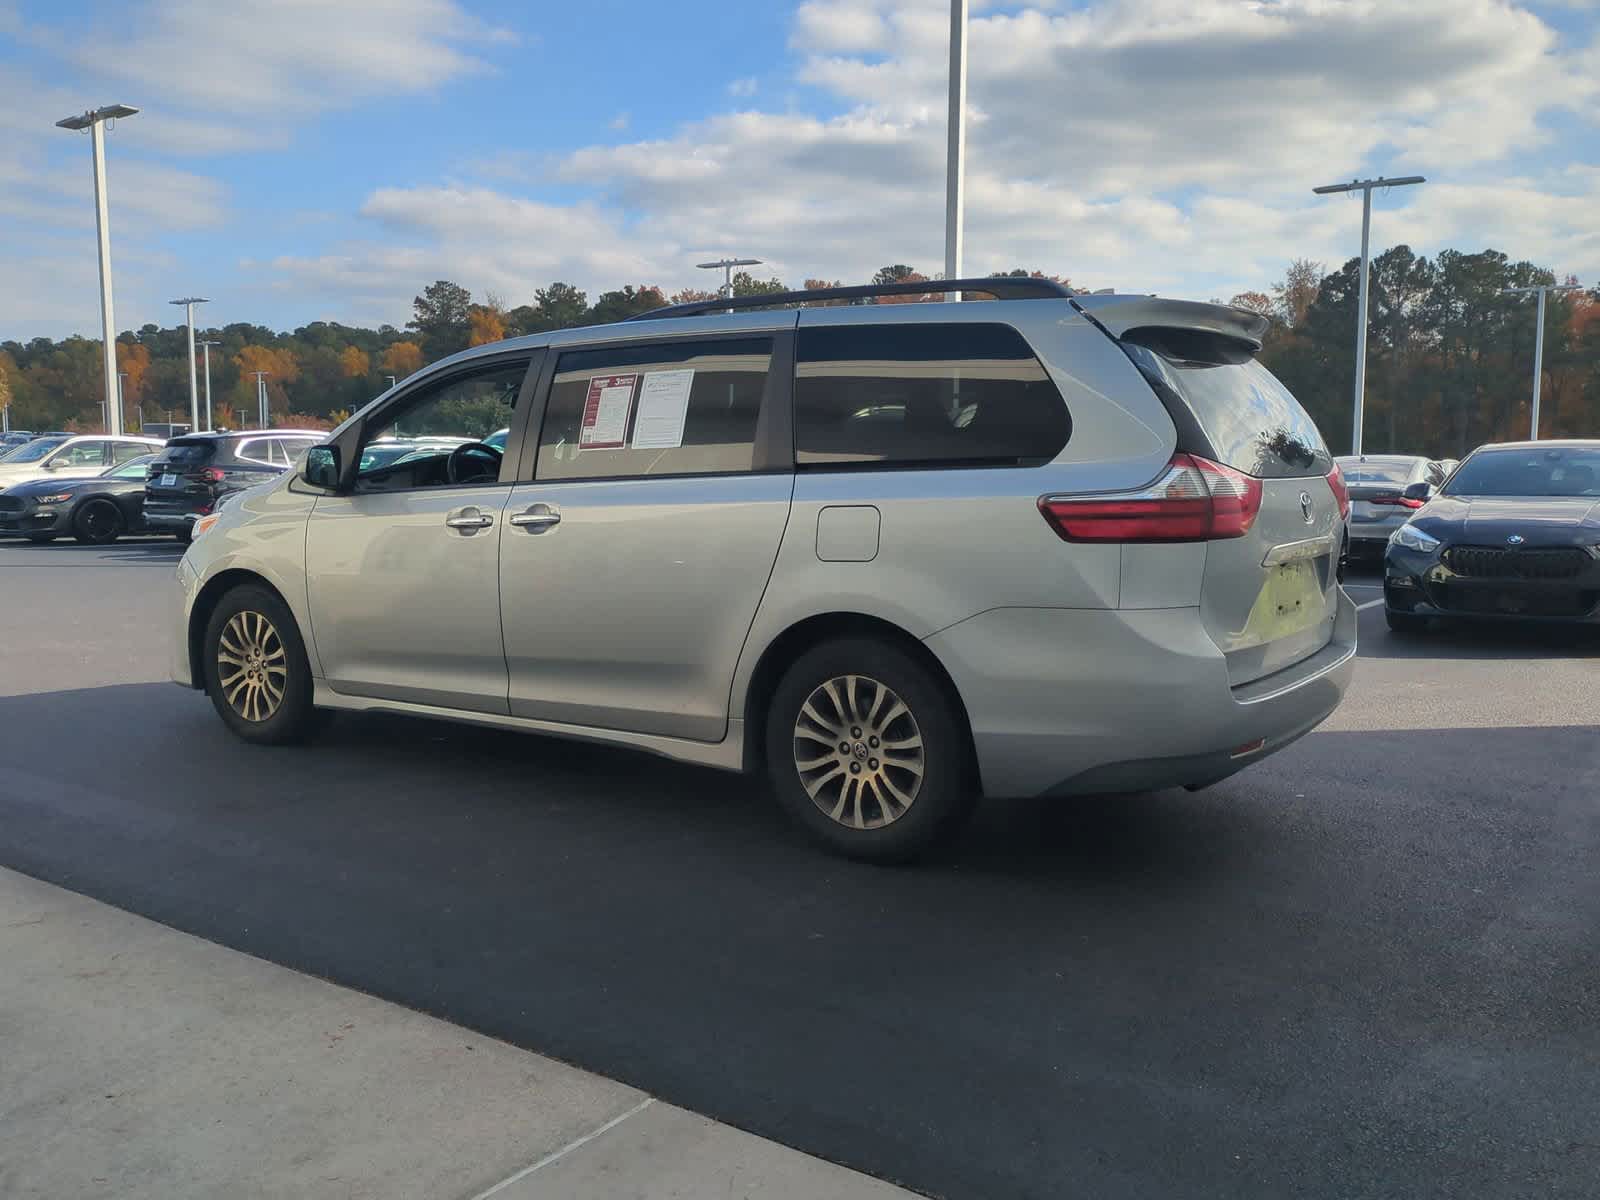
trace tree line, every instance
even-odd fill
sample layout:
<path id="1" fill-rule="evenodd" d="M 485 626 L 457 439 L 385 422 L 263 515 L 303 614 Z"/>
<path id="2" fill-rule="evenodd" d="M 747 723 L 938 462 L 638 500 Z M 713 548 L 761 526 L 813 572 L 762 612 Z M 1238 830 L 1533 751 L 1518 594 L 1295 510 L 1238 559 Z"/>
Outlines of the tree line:
<path id="1" fill-rule="evenodd" d="M 1364 449 L 1458 457 L 1477 443 L 1527 436 L 1535 327 L 1532 299 L 1503 295 L 1501 289 L 1557 282 L 1554 272 L 1492 250 L 1471 254 L 1446 249 L 1430 260 L 1401 245 L 1372 260 Z M 264 372 L 273 424 L 328 427 L 422 366 L 464 349 L 530 333 L 622 320 L 667 304 L 714 298 L 715 292 L 690 289 L 668 295 L 653 285 L 628 285 L 590 300 L 583 290 L 562 281 L 535 290 L 530 302 L 511 307 L 493 293 L 477 300 L 461 285 L 440 279 L 416 295 L 407 327 L 370 329 L 317 321 L 286 333 L 243 322 L 197 331 L 197 339 L 210 340 L 213 409 L 218 427 L 239 428 L 256 421 L 255 371 Z M 1270 317 L 1261 359 L 1301 399 L 1337 453 L 1349 450 L 1359 259 L 1329 273 L 1318 263 L 1296 259 L 1267 291 L 1244 292 L 1227 301 Z M 0 342 L 0 406 L 9 403 L 12 428 L 86 430 L 103 428 L 100 341 L 74 337 Z M 1549 295 L 1544 362 L 1542 436 L 1600 436 L 1600 292 L 1569 292 Z M 186 421 L 190 406 L 186 330 L 148 325 L 117 337 L 126 429 L 137 430 L 145 422 Z M 784 282 L 740 273 L 732 281 L 736 296 L 787 291 Z M 870 283 L 919 282 L 929 278 L 903 263 L 874 272 Z M 1019 268 L 993 276 L 1064 277 Z M 805 279 L 805 288 L 840 286 L 839 281 Z M 880 302 L 913 303 L 925 297 L 912 293 Z"/>

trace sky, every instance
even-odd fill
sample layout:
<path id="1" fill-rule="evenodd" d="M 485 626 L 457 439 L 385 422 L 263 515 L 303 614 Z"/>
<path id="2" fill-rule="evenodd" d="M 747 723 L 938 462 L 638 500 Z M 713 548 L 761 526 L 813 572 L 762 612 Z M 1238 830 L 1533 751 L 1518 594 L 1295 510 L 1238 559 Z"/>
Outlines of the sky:
<path id="1" fill-rule="evenodd" d="M 513 4 L 458 0 L 118 0 L 0 0 L 0 340 L 100 332 L 89 135 L 55 129 L 58 118 L 114 102 L 141 108 L 106 134 L 117 328 L 176 323 L 171 297 L 210 296 L 200 321 L 291 328 L 315 320 L 404 325 L 415 293 L 442 277 L 515 307 L 558 278 L 597 293 L 623 285 L 711 286 L 693 264 L 726 254 L 764 259 L 758 274 L 863 281 L 885 263 L 943 269 L 947 0 L 527 0 Z M 1375 195 L 1373 245 L 1500 250 L 1592 284 L 1600 275 L 1600 0 L 971 0 L 965 274 L 1022 267 L 1068 276 L 1076 285 L 1204 299 L 1269 288 L 1297 256 L 1336 266 L 1359 250 L 1360 199 L 1312 196 L 1311 187 L 1361 176 L 1425 174 L 1428 184 Z"/>

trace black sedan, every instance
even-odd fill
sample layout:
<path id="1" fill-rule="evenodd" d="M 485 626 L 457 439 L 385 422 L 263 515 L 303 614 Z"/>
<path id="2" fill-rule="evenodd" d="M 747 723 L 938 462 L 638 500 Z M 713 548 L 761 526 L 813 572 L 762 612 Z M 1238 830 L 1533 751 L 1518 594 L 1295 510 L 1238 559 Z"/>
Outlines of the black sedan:
<path id="1" fill-rule="evenodd" d="M 1384 599 L 1389 628 L 1401 632 L 1420 631 L 1431 617 L 1463 617 L 1537 621 L 1600 621 L 1600 440 L 1513 443 L 1481 447 L 1462 462 L 1441 491 L 1391 537 L 1385 552 Z"/>
<path id="2" fill-rule="evenodd" d="M 0 492 L 0 536 L 22 536 L 38 544 L 68 535 L 88 544 L 106 544 L 126 533 L 142 531 L 146 473 L 156 455 L 143 455 L 116 466 L 101 475 L 28 481 Z"/>

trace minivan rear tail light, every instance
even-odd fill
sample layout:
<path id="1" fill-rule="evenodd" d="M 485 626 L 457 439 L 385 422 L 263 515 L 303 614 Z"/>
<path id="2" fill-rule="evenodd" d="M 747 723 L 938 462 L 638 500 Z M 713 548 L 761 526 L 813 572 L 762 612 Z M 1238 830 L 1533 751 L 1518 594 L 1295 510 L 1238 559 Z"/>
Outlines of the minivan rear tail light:
<path id="1" fill-rule="evenodd" d="M 207 483 L 221 483 L 225 478 L 225 473 L 222 469 L 214 467 L 207 467 L 199 472 L 200 479 Z"/>
<path id="2" fill-rule="evenodd" d="M 1336 461 L 1326 478 L 1331 491 L 1338 505 L 1341 521 L 1348 519 L 1351 506 L 1350 496 L 1340 467 Z"/>
<path id="3" fill-rule="evenodd" d="M 1188 542 L 1240 537 L 1249 531 L 1261 507 L 1262 481 L 1234 469 L 1198 456 L 1176 453 L 1156 482 L 1140 491 L 1078 496 L 1045 496 L 1038 501 L 1041 514 L 1063 540 L 1077 542 Z"/>

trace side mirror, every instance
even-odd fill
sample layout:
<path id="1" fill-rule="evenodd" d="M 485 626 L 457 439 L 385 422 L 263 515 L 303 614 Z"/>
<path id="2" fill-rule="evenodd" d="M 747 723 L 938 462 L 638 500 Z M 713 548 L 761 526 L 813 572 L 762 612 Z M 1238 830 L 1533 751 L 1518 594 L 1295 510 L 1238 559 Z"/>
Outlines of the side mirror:
<path id="1" fill-rule="evenodd" d="M 1409 500 L 1416 500 L 1426 502 L 1432 498 L 1436 490 L 1433 484 L 1426 482 L 1419 482 L 1408 485 L 1403 491 L 1402 498 Z"/>
<path id="2" fill-rule="evenodd" d="M 332 491 L 337 490 L 341 478 L 339 447 L 330 446 L 313 446 L 307 451 L 301 471 L 301 476 L 309 485 Z"/>
<path id="3" fill-rule="evenodd" d="M 65 457 L 48 460 L 42 464 L 44 469 L 52 471 L 58 470 L 70 465 Z"/>

